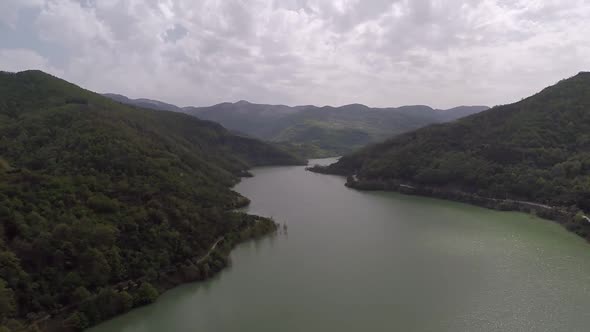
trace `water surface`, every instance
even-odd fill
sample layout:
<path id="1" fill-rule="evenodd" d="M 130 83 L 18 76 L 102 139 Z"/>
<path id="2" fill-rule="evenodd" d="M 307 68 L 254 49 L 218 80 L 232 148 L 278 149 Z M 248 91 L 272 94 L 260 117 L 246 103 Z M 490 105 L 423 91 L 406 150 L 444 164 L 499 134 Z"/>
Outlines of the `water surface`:
<path id="1" fill-rule="evenodd" d="M 307 172 L 301 167 L 267 167 L 253 170 L 255 177 L 243 180 L 235 189 L 253 201 L 249 212 L 270 217 L 289 226 L 286 233 L 241 245 L 231 254 L 232 266 L 210 281 L 182 286 L 165 293 L 155 304 L 139 309 L 93 328 L 91 332 L 149 332 L 164 331 L 197 332 L 408 331 L 587 331 L 590 326 L 590 245 L 553 223 L 524 214 L 494 211 L 453 202 L 389 193 L 355 191 L 344 187 L 344 178 Z"/>

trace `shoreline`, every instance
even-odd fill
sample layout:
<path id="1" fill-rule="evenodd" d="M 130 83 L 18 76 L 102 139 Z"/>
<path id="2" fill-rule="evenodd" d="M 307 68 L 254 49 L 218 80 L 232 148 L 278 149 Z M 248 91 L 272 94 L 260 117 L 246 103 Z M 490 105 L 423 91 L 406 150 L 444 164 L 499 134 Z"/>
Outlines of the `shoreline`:
<path id="1" fill-rule="evenodd" d="M 355 175 L 350 175 L 331 172 L 327 171 L 325 167 L 317 165 L 305 168 L 309 171 L 320 174 L 336 175 L 346 177 L 346 187 L 362 191 L 375 191 L 396 192 L 407 195 L 428 197 L 464 203 L 493 210 L 520 212 L 535 215 L 539 217 L 562 225 L 566 230 L 580 236 L 590 243 L 590 218 L 584 215 L 583 212 L 575 207 L 559 206 L 551 206 L 540 203 L 498 198 L 480 196 L 476 194 L 456 190 L 452 190 L 436 187 L 422 186 L 402 183 L 395 180 L 384 181 L 380 180 L 366 180 L 360 179 Z"/>
<path id="2" fill-rule="evenodd" d="M 106 287 L 80 303 L 64 308 L 57 312 L 50 313 L 27 326 L 26 330 L 51 332 L 66 331 L 83 331 L 136 309 L 155 302 L 163 294 L 167 291 L 185 284 L 206 281 L 214 277 L 230 264 L 230 255 L 234 248 L 240 244 L 265 237 L 277 233 L 279 225 L 269 218 L 244 213 L 240 213 L 243 218 L 244 227 L 219 237 L 209 248 L 205 254 L 187 259 L 183 262 L 178 262 L 158 271 L 156 276 L 124 281 Z M 105 317 L 94 324 L 79 327 L 68 325 L 68 320 L 74 315 L 82 313 L 84 307 L 100 300 L 100 295 L 104 290 L 112 295 L 133 294 L 139 293 L 145 284 L 155 289 L 155 297 L 149 301 L 133 305 L 109 317 Z"/>
<path id="3" fill-rule="evenodd" d="M 590 223 L 587 216 L 583 215 L 580 210 L 574 207 L 554 206 L 550 206 L 539 203 L 479 196 L 480 195 L 459 191 L 449 190 L 433 187 L 417 186 L 393 182 L 389 183 L 374 181 L 366 181 L 355 179 L 349 177 L 344 185 L 350 188 L 363 191 L 389 191 L 409 195 L 435 198 L 464 203 L 489 209 L 501 211 L 510 211 L 528 213 L 550 221 L 555 222 L 563 226 L 566 230 L 580 236 L 590 243 Z"/>

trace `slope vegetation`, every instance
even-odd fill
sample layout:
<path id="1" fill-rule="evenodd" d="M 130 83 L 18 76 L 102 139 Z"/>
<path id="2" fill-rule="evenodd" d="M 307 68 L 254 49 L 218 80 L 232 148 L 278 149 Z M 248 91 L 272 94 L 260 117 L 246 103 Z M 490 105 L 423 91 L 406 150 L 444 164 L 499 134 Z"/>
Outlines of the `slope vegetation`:
<path id="1" fill-rule="evenodd" d="M 216 123 L 200 120 L 187 114 L 142 109 L 121 104 L 41 72 L 30 71 L 18 73 L 0 73 L 0 294 L 0 327 L 21 330 L 20 324 L 58 315 L 70 307 L 79 309 L 67 320 L 68 328 L 79 329 L 108 318 L 133 306 L 149 302 L 153 297 L 153 288 L 147 283 L 133 293 L 121 292 L 113 293 L 110 287 L 127 280 L 162 281 L 161 273 L 191 258 L 205 254 L 220 237 L 230 238 L 235 234 L 243 234 L 244 228 L 253 225 L 253 217 L 229 211 L 247 203 L 246 199 L 230 189 L 250 166 L 301 163 L 298 159 L 265 143 L 253 139 L 233 135 Z M 219 259 L 192 273 L 204 277 L 225 264 Z"/>
<path id="2" fill-rule="evenodd" d="M 590 73 L 580 73 L 517 103 L 498 107 L 448 124 L 435 125 L 398 136 L 383 143 L 370 146 L 343 158 L 323 171 L 342 174 L 355 175 L 354 182 L 376 185 L 392 182 L 403 183 L 410 186 L 428 186 L 471 193 L 488 197 L 535 202 L 553 206 L 569 207 L 574 206 L 585 211 L 590 211 Z M 582 236 L 587 236 L 585 226 L 572 225 Z M 586 223 L 579 218 L 578 223 Z"/>

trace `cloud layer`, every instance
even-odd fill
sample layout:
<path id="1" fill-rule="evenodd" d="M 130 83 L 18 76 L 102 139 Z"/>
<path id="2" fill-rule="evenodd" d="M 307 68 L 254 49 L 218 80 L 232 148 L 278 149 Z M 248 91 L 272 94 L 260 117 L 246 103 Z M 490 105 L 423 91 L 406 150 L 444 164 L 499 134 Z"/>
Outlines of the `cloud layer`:
<path id="1" fill-rule="evenodd" d="M 0 5 L 0 38 L 6 41 L 0 45 L 0 69 L 14 71 L 33 68 L 43 69 L 95 91 L 120 93 L 135 97 L 153 98 L 184 105 L 203 105 L 242 99 L 267 103 L 335 105 L 350 103 L 363 103 L 373 106 L 393 106 L 405 104 L 426 104 L 436 107 L 447 107 L 465 104 L 500 104 L 515 101 L 561 79 L 590 68 L 590 42 L 590 3 L 586 0 L 370 0 L 85 0 L 1 0 Z"/>

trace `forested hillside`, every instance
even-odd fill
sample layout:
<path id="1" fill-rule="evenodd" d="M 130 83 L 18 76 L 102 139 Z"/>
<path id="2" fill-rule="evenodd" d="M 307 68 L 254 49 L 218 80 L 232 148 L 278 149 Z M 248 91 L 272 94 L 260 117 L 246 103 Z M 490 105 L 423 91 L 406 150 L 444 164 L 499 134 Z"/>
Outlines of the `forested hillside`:
<path id="1" fill-rule="evenodd" d="M 247 203 L 246 199 L 230 189 L 250 166 L 282 164 L 302 164 L 301 160 L 260 141 L 233 135 L 219 125 L 180 113 L 149 110 L 123 105 L 37 70 L 18 73 L 0 73 L 0 331 L 20 330 L 22 326 L 85 302 L 69 319 L 63 327 L 78 329 L 90 325 L 153 299 L 155 290 L 147 283 L 134 292 L 112 292 L 109 286 L 128 280 L 158 280 L 162 271 L 205 253 L 217 239 L 225 235 L 241 232 L 253 223 L 251 217 L 229 210 Z M 205 275 L 210 272 L 197 270 L 197 274 Z"/>
<path id="2" fill-rule="evenodd" d="M 590 73 L 580 73 L 517 103 L 498 107 L 448 124 L 435 125 L 398 136 L 380 144 L 373 145 L 345 157 L 335 164 L 322 171 L 356 176 L 356 182 L 377 184 L 390 181 L 411 185 L 436 187 L 462 191 L 490 197 L 530 201 L 556 206 L 573 206 L 590 212 Z"/>

